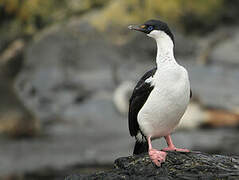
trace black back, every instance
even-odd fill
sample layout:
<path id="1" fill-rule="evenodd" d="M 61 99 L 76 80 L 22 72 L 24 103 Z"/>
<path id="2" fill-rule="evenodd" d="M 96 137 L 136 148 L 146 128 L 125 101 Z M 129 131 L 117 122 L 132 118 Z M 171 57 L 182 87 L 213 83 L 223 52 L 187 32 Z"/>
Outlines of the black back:
<path id="1" fill-rule="evenodd" d="M 134 155 L 136 155 L 148 152 L 148 147 L 149 149 L 148 142 L 146 141 L 138 141 L 136 140 L 133 152 Z"/>
<path id="2" fill-rule="evenodd" d="M 136 136 L 140 130 L 137 119 L 138 113 L 145 103 L 149 95 L 153 89 L 154 87 L 149 83 L 148 83 L 144 81 L 155 74 L 157 68 L 155 68 L 145 73 L 141 79 L 139 81 L 133 91 L 132 95 L 130 99 L 129 106 L 128 120 L 130 135 L 132 136 Z"/>

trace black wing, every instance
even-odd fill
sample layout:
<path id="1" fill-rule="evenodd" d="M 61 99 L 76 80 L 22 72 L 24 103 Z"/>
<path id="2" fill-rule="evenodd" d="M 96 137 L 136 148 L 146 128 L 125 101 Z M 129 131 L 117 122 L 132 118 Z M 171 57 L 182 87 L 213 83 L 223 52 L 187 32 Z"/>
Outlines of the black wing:
<path id="1" fill-rule="evenodd" d="M 139 81 L 133 91 L 132 95 L 130 99 L 129 106 L 128 120 L 130 135 L 132 136 L 137 136 L 139 129 L 140 131 L 138 123 L 137 118 L 138 113 L 146 101 L 150 93 L 153 89 L 154 87 L 150 85 L 150 83 L 145 82 L 145 80 L 151 77 L 155 74 L 157 68 L 155 68 L 145 73 L 144 75 Z"/>

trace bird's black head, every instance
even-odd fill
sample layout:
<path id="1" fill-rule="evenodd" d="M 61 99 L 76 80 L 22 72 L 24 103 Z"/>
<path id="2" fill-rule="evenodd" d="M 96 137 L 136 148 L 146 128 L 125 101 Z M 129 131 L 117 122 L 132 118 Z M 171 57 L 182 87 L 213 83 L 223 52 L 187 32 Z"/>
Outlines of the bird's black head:
<path id="1" fill-rule="evenodd" d="M 174 37 L 167 24 L 159 20 L 150 20 L 146 21 L 144 24 L 138 25 L 131 25 L 127 27 L 131 30 L 134 30 L 146 33 L 147 35 L 152 37 L 157 38 L 157 37 L 152 35 L 154 32 L 159 31 L 166 33 L 171 39 L 174 43 Z"/>

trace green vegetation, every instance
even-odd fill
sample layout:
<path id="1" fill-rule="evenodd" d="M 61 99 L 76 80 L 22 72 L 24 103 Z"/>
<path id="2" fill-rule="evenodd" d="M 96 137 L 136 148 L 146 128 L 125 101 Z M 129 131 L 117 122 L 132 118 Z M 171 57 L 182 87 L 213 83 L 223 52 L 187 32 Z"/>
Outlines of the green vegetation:
<path id="1" fill-rule="evenodd" d="M 193 22 L 197 24 L 203 25 L 205 27 L 210 26 L 219 20 L 221 15 L 222 9 L 224 2 L 223 0 L 209 0 L 211 1 L 203 0 L 192 1 L 190 0 L 137 0 L 115 0 L 108 4 L 101 13 L 100 16 L 98 14 L 93 21 L 94 24 L 101 29 L 106 28 L 107 26 L 112 24 L 117 25 L 125 25 L 133 22 L 137 23 L 153 18 L 159 18 L 171 23 L 175 25 L 181 25 L 186 27 Z"/>
<path id="2" fill-rule="evenodd" d="M 128 24 L 133 23 L 138 23 L 153 18 L 160 18 L 187 31 L 207 31 L 214 28 L 220 22 L 226 18 L 230 8 L 230 14 L 234 14 L 232 7 L 236 7 L 239 3 L 234 0 L 230 1 L 222 0 L 199 0 L 195 1 L 189 0 L 112 0 L 33 0 L 0 0 L 0 25 L 13 24 L 18 27 L 20 26 L 23 32 L 28 33 L 34 33 L 35 31 L 53 23 L 65 20 L 72 16 L 81 16 L 89 12 L 95 12 L 93 16 L 90 16 L 90 20 L 99 30 L 105 30 L 109 27 L 124 27 Z"/>
<path id="3" fill-rule="evenodd" d="M 1 17 L 1 24 L 5 24 L 14 23 L 24 28 L 22 30 L 29 33 L 33 32 L 37 29 L 41 28 L 45 25 L 52 22 L 54 17 L 57 15 L 60 5 L 54 0 L 49 1 L 43 0 L 0 0 L 0 4 L 1 14 L 4 17 Z"/>
<path id="4" fill-rule="evenodd" d="M 111 0 L 60 0 L 62 1 L 56 0 L 0 0 L 0 25 L 5 25 L 14 24 L 21 27 L 23 32 L 28 33 L 33 33 L 37 30 L 42 28 L 50 24 L 64 20 L 71 16 L 76 15 L 82 14 L 92 9 L 101 7 Z"/>

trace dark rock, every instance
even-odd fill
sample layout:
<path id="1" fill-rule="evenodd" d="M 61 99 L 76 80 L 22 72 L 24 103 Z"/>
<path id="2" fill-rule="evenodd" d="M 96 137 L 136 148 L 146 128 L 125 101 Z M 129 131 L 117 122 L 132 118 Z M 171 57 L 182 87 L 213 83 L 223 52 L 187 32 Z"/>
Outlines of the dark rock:
<path id="1" fill-rule="evenodd" d="M 0 65 L 2 70 L 8 77 L 15 78 L 15 77 L 19 72 L 22 66 L 23 62 L 23 55 L 26 44 L 23 39 L 17 39 L 10 44 L 8 48 L 5 49 L 0 55 Z"/>
<path id="2" fill-rule="evenodd" d="M 34 116 L 24 105 L 19 99 L 15 91 L 14 86 L 14 80 L 20 69 L 23 59 L 22 57 L 25 44 L 23 40 L 19 39 L 11 43 L 8 48 L 6 48 L 0 56 L 0 100 L 1 98 L 0 105 L 0 134 L 4 134 L 12 137 L 33 136 L 39 133 L 40 129 L 40 125 L 38 120 Z"/>
<path id="3" fill-rule="evenodd" d="M 231 67 L 233 66 L 211 65 L 205 66 L 194 63 L 182 61 L 178 61 L 185 66 L 188 71 L 190 80 L 191 88 L 192 88 L 193 96 L 198 97 L 201 103 L 206 106 L 211 107 L 215 107 L 224 109 L 233 110 L 237 108 L 239 100 L 238 92 L 239 86 L 238 82 L 239 74 L 237 66 Z"/>
<path id="4" fill-rule="evenodd" d="M 114 45 L 108 41 L 88 23 L 78 19 L 71 20 L 66 24 L 60 24 L 45 30 L 36 36 L 26 52 L 26 57 L 23 68 L 17 79 L 16 85 L 18 94 L 26 106 L 32 111 L 44 122 L 51 120 L 60 119 L 65 110 L 65 107 L 72 106 L 82 101 L 92 93 L 105 90 L 112 91 L 114 87 L 113 66 L 120 61 L 120 56 Z"/>
<path id="5" fill-rule="evenodd" d="M 187 36 L 184 34 L 180 32 L 175 29 L 173 33 L 174 33 L 175 39 L 175 57 L 192 57 L 196 55 L 196 51 L 198 50 L 199 46 L 199 41 L 198 43 L 199 38 L 194 36 Z"/>
<path id="6" fill-rule="evenodd" d="M 148 155 L 144 154 L 136 156 L 123 157 L 116 160 L 115 163 L 115 168 L 112 170 L 104 172 L 100 172 L 88 175 L 73 175 L 66 178 L 65 180 L 73 180 L 96 179 L 106 179 L 110 180 L 127 179 L 156 179 L 160 180 L 183 179 L 193 180 L 200 179 L 219 179 L 224 180 L 228 179 L 235 180 L 239 178 L 239 157 L 233 157 L 218 155 L 209 155 L 204 153 L 196 152 L 187 153 L 173 152 L 169 152 L 165 163 L 163 163 L 161 167 L 156 167 L 151 161 Z"/>
<path id="7" fill-rule="evenodd" d="M 6 48 L 7 50 L 8 46 L 18 38 L 21 37 L 22 29 L 19 27 L 14 26 L 12 22 L 12 25 L 11 23 L 7 24 L 9 23 L 3 23 L 2 25 L 1 23 L 0 34 L 0 53 L 2 53 Z M 2 8 L 1 11 L 2 13 Z"/>
<path id="8" fill-rule="evenodd" d="M 224 39 L 223 41 L 219 42 L 211 52 L 209 57 L 212 62 L 214 63 L 218 63 L 230 65 L 239 65 L 239 54 L 238 50 L 239 46 L 239 32 L 238 34 L 239 27 L 232 27 L 225 30 L 227 33 L 230 32 L 230 36 Z"/>

